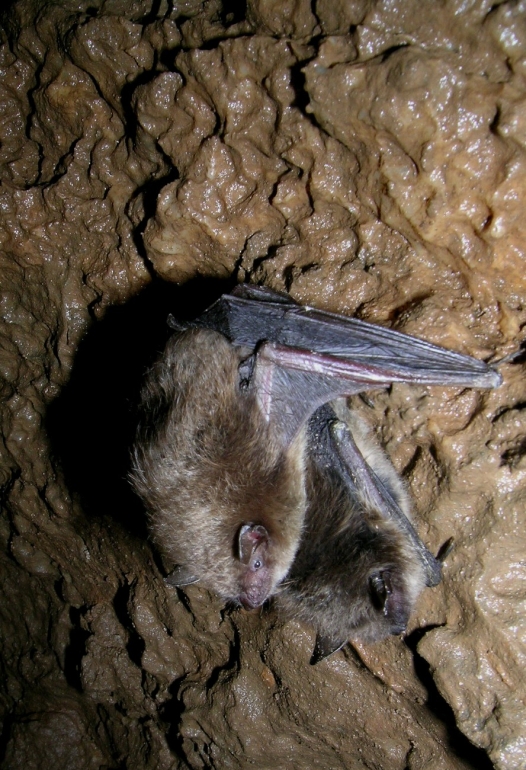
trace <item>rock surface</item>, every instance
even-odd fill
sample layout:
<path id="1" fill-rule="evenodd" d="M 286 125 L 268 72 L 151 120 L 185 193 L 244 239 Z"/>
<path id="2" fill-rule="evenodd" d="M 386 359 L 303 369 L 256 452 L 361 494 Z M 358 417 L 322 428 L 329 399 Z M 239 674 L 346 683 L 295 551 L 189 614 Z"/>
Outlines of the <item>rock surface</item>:
<path id="1" fill-rule="evenodd" d="M 506 355 L 520 344 L 525 321 L 526 179 L 526 3 L 341 0 L 236 3 L 99 0 L 14 0 L 1 11 L 0 86 L 0 303 L 3 321 L 0 340 L 0 452 L 2 599 L 0 610 L 2 762 L 6 768 L 291 768 L 466 768 L 512 770 L 526 766 L 526 619 L 525 392 L 523 363 L 503 365 L 504 385 L 493 393 L 400 386 L 355 405 L 378 434 L 412 492 L 419 533 L 435 553 L 452 537 L 441 586 L 423 593 L 406 639 L 350 648 L 311 668 L 312 630 L 282 621 L 272 610 L 253 614 L 227 609 L 196 585 L 183 591 L 164 586 L 162 566 L 147 539 L 142 510 L 126 485 L 126 447 L 133 428 L 133 402 L 142 373 L 164 341 L 166 313 L 195 313 L 236 281 L 249 280 L 288 290 L 297 300 L 385 324 L 484 359 Z"/>

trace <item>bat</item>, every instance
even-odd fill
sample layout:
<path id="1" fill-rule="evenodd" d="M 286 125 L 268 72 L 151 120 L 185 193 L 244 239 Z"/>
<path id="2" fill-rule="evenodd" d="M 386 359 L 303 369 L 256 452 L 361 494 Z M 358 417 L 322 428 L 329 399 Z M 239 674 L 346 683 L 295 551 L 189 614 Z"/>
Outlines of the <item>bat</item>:
<path id="1" fill-rule="evenodd" d="M 344 490 L 363 489 L 352 448 L 341 421 L 334 422 L 332 412 L 318 412 L 318 420 L 329 429 L 332 445 L 315 447 L 315 412 L 337 398 L 387 386 L 394 382 L 438 383 L 490 388 L 500 384 L 500 375 L 483 362 L 382 327 L 297 304 L 290 297 L 261 287 L 242 285 L 220 298 L 190 325 L 169 320 L 175 331 L 157 362 L 147 374 L 141 396 L 137 434 L 132 453 L 131 482 L 148 510 L 150 532 L 161 550 L 176 567 L 167 580 L 177 587 L 198 581 L 225 600 L 251 608 L 259 607 L 273 594 L 289 572 L 301 541 L 306 515 L 319 519 L 326 503 L 311 490 L 317 479 L 331 487 L 333 476 Z M 378 514 L 378 527 L 396 530 L 397 544 L 416 554 L 413 561 L 421 563 L 425 581 L 432 582 L 439 568 L 410 525 L 402 525 L 390 508 L 397 486 L 385 479 L 388 504 Z M 385 573 L 378 581 L 376 595 L 389 592 L 396 581 Z M 372 492 L 385 486 L 372 471 L 370 485 Z M 394 587 L 396 597 L 410 589 Z M 390 609 L 395 599 L 383 603 L 397 621 Z"/>
<path id="2" fill-rule="evenodd" d="M 278 588 L 275 600 L 278 609 L 288 617 L 303 621 L 315 628 L 317 636 L 311 663 L 316 663 L 336 651 L 352 638 L 372 642 L 404 631 L 416 599 L 424 587 L 437 585 L 441 578 L 440 564 L 423 545 L 411 523 L 409 498 L 402 482 L 387 456 L 372 438 L 364 423 L 349 410 L 343 400 L 339 399 L 319 409 L 310 420 L 308 435 L 307 491 L 308 505 L 303 533 L 296 556 L 287 577 Z"/>

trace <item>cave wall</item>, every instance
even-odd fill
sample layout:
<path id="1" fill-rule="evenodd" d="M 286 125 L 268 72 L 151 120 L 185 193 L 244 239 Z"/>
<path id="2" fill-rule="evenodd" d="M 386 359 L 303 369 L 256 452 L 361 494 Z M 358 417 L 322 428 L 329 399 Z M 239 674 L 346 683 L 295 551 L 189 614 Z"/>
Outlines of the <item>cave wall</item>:
<path id="1" fill-rule="evenodd" d="M 166 338 L 165 315 L 193 313 L 236 281 L 248 280 L 288 290 L 297 300 L 394 327 L 481 358 L 502 357 L 520 345 L 525 318 L 526 76 L 526 4 L 519 2 L 376 2 L 369 0 L 265 2 L 106 2 L 14 0 L 1 11 L 0 145 L 1 333 L 0 342 L 1 660 L 1 760 L 7 768 L 376 768 L 526 768 L 525 679 L 526 590 L 524 365 L 503 364 L 504 385 L 491 393 L 398 385 L 354 406 L 375 429 L 413 494 L 418 531 L 434 553 L 453 537 L 441 586 L 423 593 L 406 638 L 350 648 L 311 668 L 312 631 L 278 617 L 271 608 L 257 614 L 227 609 L 197 585 L 176 591 L 162 582 L 163 565 L 148 540 L 142 510 L 126 484 L 127 444 L 133 430 L 133 404 L 142 373 Z"/>

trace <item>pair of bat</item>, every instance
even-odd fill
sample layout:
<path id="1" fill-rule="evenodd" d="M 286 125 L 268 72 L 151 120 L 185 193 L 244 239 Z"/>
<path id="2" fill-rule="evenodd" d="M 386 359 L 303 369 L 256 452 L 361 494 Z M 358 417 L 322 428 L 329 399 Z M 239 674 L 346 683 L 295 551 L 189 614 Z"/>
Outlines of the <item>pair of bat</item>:
<path id="1" fill-rule="evenodd" d="M 148 508 L 151 532 L 160 549 L 178 566 L 167 580 L 177 587 L 198 581 L 225 599 L 253 609 L 272 597 L 285 614 L 311 624 L 318 633 L 313 663 L 329 655 L 352 638 L 371 641 L 404 631 L 416 598 L 424 586 L 434 586 L 441 580 L 441 565 L 426 548 L 411 525 L 407 493 L 389 460 L 346 406 L 345 397 L 398 382 L 435 383 L 492 389 L 501 383 L 500 375 L 481 361 L 372 324 L 299 305 L 289 297 L 257 286 L 242 285 L 216 302 L 189 326 L 170 322 L 177 333 L 170 338 L 163 354 L 147 375 L 142 394 L 140 422 L 133 451 L 132 483 Z"/>

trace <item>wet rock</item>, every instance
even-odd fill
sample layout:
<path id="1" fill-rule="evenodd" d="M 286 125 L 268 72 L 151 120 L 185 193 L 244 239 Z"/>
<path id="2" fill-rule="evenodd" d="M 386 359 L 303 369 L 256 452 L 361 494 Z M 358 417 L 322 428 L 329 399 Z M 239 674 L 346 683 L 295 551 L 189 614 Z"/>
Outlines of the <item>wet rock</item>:
<path id="1" fill-rule="evenodd" d="M 249 280 L 288 290 L 298 300 L 386 324 L 484 359 L 503 356 L 521 343 L 524 328 L 525 15 L 522 3 L 330 2 L 152 3 L 147 0 L 61 3 L 16 0 L 1 11 L 0 148 L 0 331 L 1 649 L 1 759 L 8 768 L 248 768 L 490 768 L 512 770 L 525 764 L 525 646 L 524 363 L 503 365 L 504 385 L 492 393 L 400 386 L 353 405 L 376 430 L 413 495 L 418 532 L 435 553 L 452 537 L 441 586 L 423 593 L 406 638 L 347 649 L 314 667 L 309 666 L 313 631 L 278 617 L 272 608 L 254 614 L 225 607 L 197 585 L 177 590 L 163 584 L 164 566 L 148 541 L 143 512 L 126 483 L 127 445 L 133 431 L 133 405 L 142 374 L 166 338 L 166 314 L 193 315 L 236 281 Z"/>

